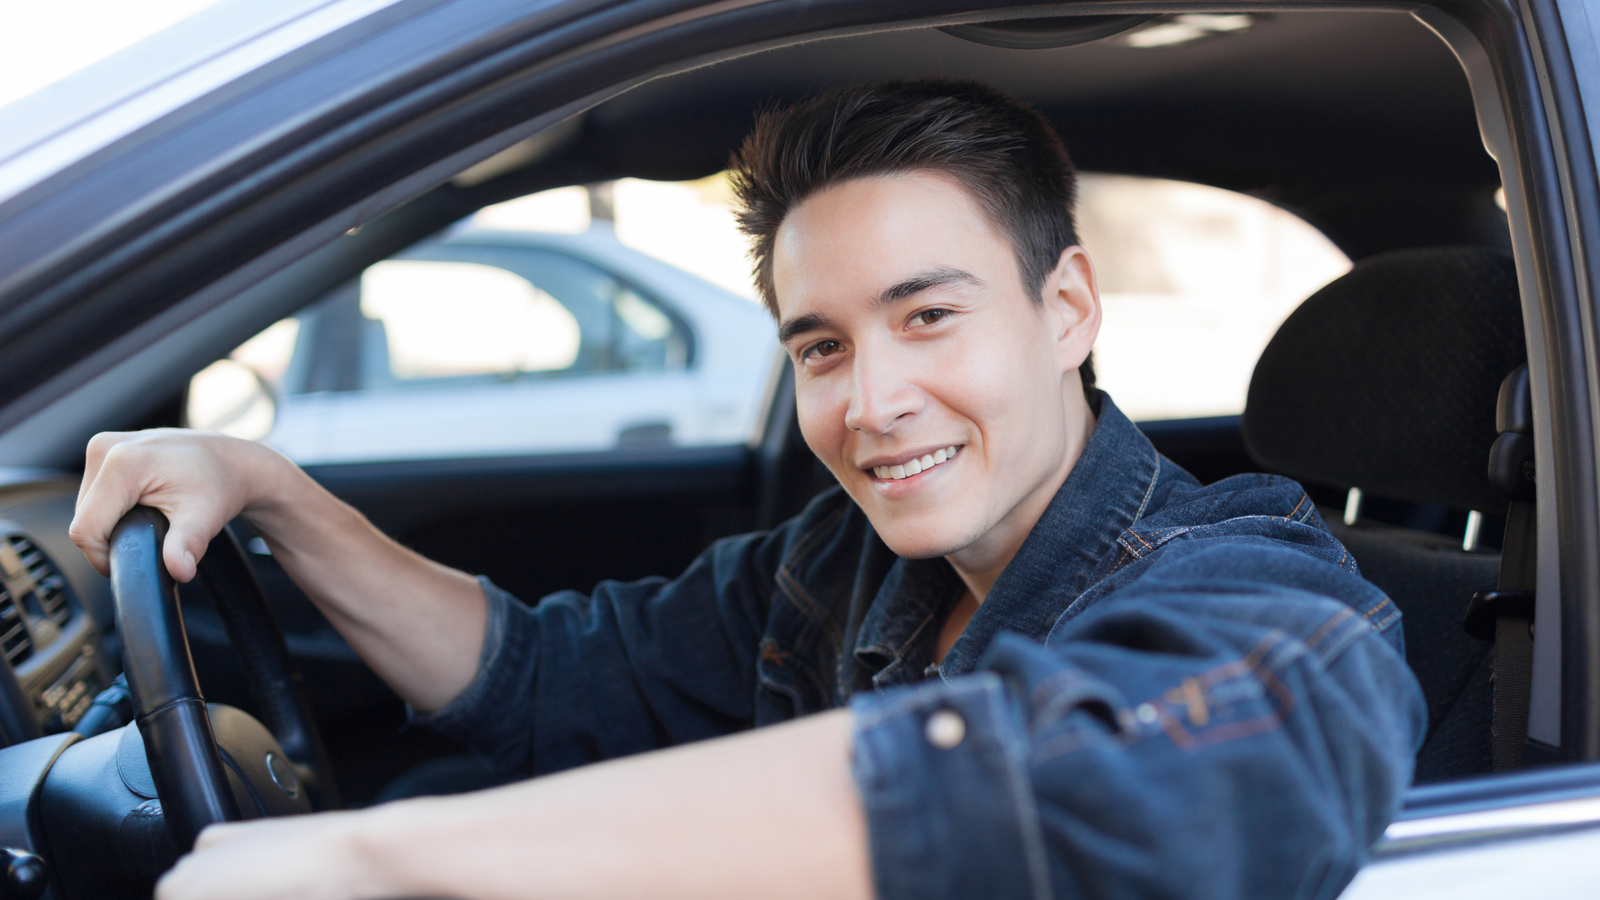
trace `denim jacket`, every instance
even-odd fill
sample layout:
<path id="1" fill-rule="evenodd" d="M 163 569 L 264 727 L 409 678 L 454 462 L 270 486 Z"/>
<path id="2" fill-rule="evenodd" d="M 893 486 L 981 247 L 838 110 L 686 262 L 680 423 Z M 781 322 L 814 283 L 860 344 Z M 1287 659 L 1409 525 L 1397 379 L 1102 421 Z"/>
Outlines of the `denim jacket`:
<path id="1" fill-rule="evenodd" d="M 868 822 L 875 887 L 881 898 L 1064 897 L 1332 898 L 1340 894 L 1398 807 L 1426 721 L 1421 691 L 1404 662 L 1398 611 L 1325 528 L 1312 502 L 1295 482 L 1266 475 L 1240 475 L 1205 487 L 1167 459 L 1102 395 L 1101 415 L 1080 459 L 941 665 L 932 665 L 938 633 L 962 586 L 947 561 L 900 559 L 881 542 L 859 508 L 837 487 L 819 496 L 802 514 L 772 531 L 719 540 L 677 578 L 601 583 L 588 595 L 562 591 L 529 608 L 484 580 L 491 614 L 479 673 L 445 709 L 416 719 L 472 745 L 503 772 L 538 773 L 725 734 L 848 704 L 854 715 L 853 771 Z"/>

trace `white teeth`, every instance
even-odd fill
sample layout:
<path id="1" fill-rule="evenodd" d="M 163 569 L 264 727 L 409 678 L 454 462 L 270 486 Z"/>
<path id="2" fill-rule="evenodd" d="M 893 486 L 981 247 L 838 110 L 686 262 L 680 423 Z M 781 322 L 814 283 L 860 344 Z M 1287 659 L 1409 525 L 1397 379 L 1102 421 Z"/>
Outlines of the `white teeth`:
<path id="1" fill-rule="evenodd" d="M 926 471 L 951 459 L 956 455 L 958 447 L 951 446 L 923 456 L 919 459 L 915 458 L 902 465 L 874 467 L 872 471 L 877 478 L 885 480 L 900 480 Z"/>

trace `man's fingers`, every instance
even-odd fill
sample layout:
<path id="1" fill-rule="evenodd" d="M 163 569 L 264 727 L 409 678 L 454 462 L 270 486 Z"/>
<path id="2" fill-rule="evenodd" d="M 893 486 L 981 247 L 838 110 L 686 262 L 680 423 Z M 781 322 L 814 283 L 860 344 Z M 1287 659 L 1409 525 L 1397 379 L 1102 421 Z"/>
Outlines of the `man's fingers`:
<path id="1" fill-rule="evenodd" d="M 169 517 L 169 528 L 163 547 L 163 557 L 170 575 L 179 583 L 186 583 L 194 579 L 199 561 L 203 558 L 211 540 L 221 529 L 225 523 L 213 521 L 208 517 L 183 510 L 166 511 Z"/>
<path id="2" fill-rule="evenodd" d="M 112 447 L 127 437 L 129 433 L 115 432 L 101 432 L 92 437 L 86 448 L 84 477 L 81 483 L 77 499 L 80 506 L 90 485 L 95 481 L 106 455 Z"/>
<path id="3" fill-rule="evenodd" d="M 109 542 L 111 534 L 120 518 L 139 501 L 141 489 L 132 473 L 127 472 L 126 453 L 119 453 L 113 444 L 101 455 L 96 475 L 82 492 L 69 531 L 69 536 L 83 551 L 90 562 L 100 574 L 109 576 Z"/>
<path id="4" fill-rule="evenodd" d="M 196 467 L 193 454 L 184 454 L 182 444 L 133 440 L 137 435 L 101 434 L 92 441 L 86 465 L 94 467 L 92 476 L 87 472 L 69 534 L 99 573 L 109 575 L 109 542 L 120 519 L 137 504 L 144 503 L 163 511 L 170 525 L 162 549 L 163 560 L 173 579 L 185 583 L 191 581 L 210 541 L 225 523 L 214 499 L 196 486 L 195 479 L 204 484 L 204 474 L 212 474 L 204 463 Z"/>

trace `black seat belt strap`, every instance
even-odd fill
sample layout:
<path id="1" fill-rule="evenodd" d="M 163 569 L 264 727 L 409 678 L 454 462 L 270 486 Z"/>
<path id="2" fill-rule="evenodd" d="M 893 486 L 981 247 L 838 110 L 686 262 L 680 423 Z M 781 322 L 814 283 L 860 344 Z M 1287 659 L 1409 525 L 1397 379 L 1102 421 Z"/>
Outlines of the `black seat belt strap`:
<path id="1" fill-rule="evenodd" d="M 1534 503 L 1512 502 L 1508 511 L 1499 582 L 1500 593 L 1509 601 L 1514 597 L 1520 602 L 1501 602 L 1495 621 L 1492 742 L 1492 767 L 1496 771 L 1520 767 L 1526 746 L 1533 659 L 1533 588 L 1535 583 L 1537 526 Z"/>
<path id="2" fill-rule="evenodd" d="M 1526 749 L 1533 663 L 1533 632 L 1537 562 L 1537 529 L 1531 393 L 1527 366 L 1519 367 L 1503 380 L 1497 402 L 1496 423 L 1499 436 L 1490 449 L 1488 473 L 1490 483 L 1511 501 L 1508 506 L 1497 591 L 1476 594 L 1468 608 L 1465 627 L 1474 637 L 1495 640 L 1493 664 L 1492 766 L 1497 771 L 1521 767 Z"/>

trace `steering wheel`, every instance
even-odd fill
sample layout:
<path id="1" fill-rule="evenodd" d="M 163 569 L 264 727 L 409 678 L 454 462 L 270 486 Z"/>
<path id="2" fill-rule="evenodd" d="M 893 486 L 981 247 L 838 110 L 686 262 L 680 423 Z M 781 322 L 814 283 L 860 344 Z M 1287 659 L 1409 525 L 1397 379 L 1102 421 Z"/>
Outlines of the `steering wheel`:
<path id="1" fill-rule="evenodd" d="M 113 531 L 110 553 L 111 581 L 128 685 L 149 767 L 172 836 L 180 851 L 187 852 L 205 826 L 241 818 L 196 677 L 175 584 L 162 562 L 161 549 L 168 525 L 163 514 L 139 505 L 128 512 Z M 275 781 L 298 781 L 316 809 L 338 808 L 339 804 L 326 754 L 308 704 L 296 687 L 297 677 L 282 632 L 241 545 L 230 529 L 224 529 L 212 542 L 198 568 L 198 578 L 209 591 L 243 665 L 260 716 L 292 763 L 279 760 L 270 773 Z"/>

